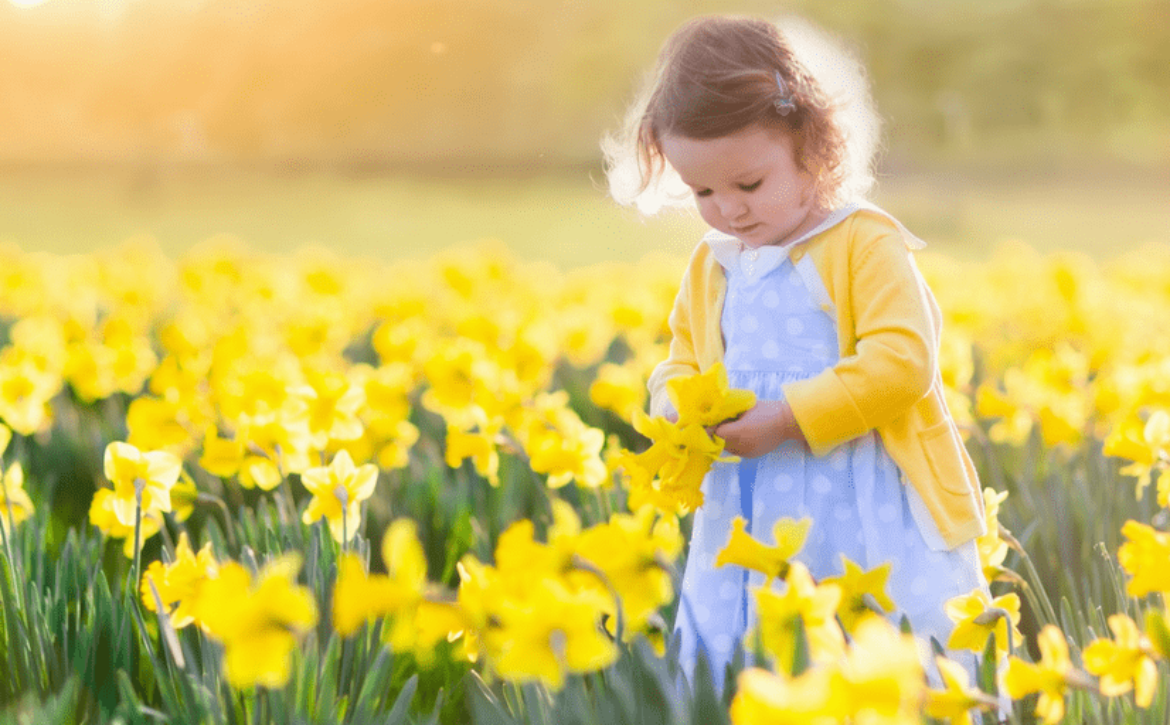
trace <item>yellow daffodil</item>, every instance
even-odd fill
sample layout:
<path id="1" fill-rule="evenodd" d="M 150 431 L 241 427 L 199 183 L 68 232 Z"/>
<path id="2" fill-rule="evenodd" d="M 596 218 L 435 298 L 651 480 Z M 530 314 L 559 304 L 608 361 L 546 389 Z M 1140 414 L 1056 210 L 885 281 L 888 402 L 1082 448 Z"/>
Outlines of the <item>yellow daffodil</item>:
<path id="1" fill-rule="evenodd" d="M 999 527 L 998 514 L 1000 505 L 1008 496 L 1008 492 L 997 492 L 988 486 L 983 489 L 984 513 L 986 531 L 983 535 L 976 538 L 976 544 L 984 576 L 988 582 L 994 581 L 1000 577 L 1005 571 L 1002 566 L 1008 551 L 1008 544 L 999 536 Z"/>
<path id="2" fill-rule="evenodd" d="M 624 420 L 630 419 L 634 411 L 642 409 L 646 401 L 646 379 L 641 370 L 631 365 L 619 365 L 612 363 L 604 363 L 598 369 L 597 374 L 589 389 L 590 400 L 599 407 L 612 411 Z"/>
<path id="3" fill-rule="evenodd" d="M 6 471 L 0 473 L 0 525 L 5 531 L 10 533 L 10 527 L 31 517 L 34 512 L 34 507 L 30 498 L 24 489 L 24 475 L 22 465 L 18 462 L 13 462 Z M 0 426 L 0 430 L 7 432 L 7 428 Z M 1 453 L 4 446 L 0 446 Z"/>
<path id="4" fill-rule="evenodd" d="M 1084 668 L 1090 673 L 1100 677 L 1099 687 L 1103 695 L 1112 697 L 1134 690 L 1136 704 L 1143 708 L 1149 707 L 1157 688 L 1158 677 L 1156 664 L 1151 656 L 1152 650 L 1149 642 L 1130 618 L 1122 613 L 1108 617 L 1108 624 L 1114 635 L 1114 640 L 1098 639 L 1088 645 L 1083 652 Z"/>
<path id="5" fill-rule="evenodd" d="M 678 423 L 682 426 L 693 424 L 705 427 L 715 425 L 736 417 L 751 408 L 755 403 L 755 395 L 751 391 L 730 389 L 725 367 L 722 362 L 717 362 L 706 371 L 697 375 L 676 377 L 667 382 L 667 392 L 678 414 Z"/>
<path id="6" fill-rule="evenodd" d="M 523 445 L 529 457 L 529 465 L 535 473 L 547 474 L 547 485 L 551 488 L 559 488 L 574 480 L 581 487 L 595 488 L 606 482 L 608 472 L 600 456 L 605 442 L 605 434 L 602 430 L 585 425 L 575 413 L 568 409 L 566 398 L 563 404 L 542 414 L 534 414 L 527 424 L 523 426 Z"/>
<path id="7" fill-rule="evenodd" d="M 613 611 L 614 600 L 606 588 L 597 587 L 597 579 L 574 565 L 574 548 L 578 540 L 576 516 L 560 507 L 547 545 L 533 540 L 533 522 L 524 519 L 513 524 L 501 535 L 495 551 L 496 566 L 483 565 L 468 555 L 459 563 L 460 585 L 457 599 L 471 629 L 474 656 L 483 656 L 491 669 L 505 679 L 522 682 L 538 680 L 555 689 L 560 687 L 566 673 L 591 671 L 607 666 L 617 658 L 617 648 L 601 625 L 602 615 Z"/>
<path id="8" fill-rule="evenodd" d="M 834 701 L 831 675 L 827 670 L 811 669 L 794 678 L 757 668 L 747 668 L 738 677 L 736 694 L 731 704 L 729 715 L 733 725 L 834 725 L 840 722 L 840 709 Z"/>
<path id="9" fill-rule="evenodd" d="M 1045 625 L 1038 636 L 1038 643 L 1041 653 L 1041 662 L 1035 664 L 1026 662 L 1014 656 L 1009 657 L 1008 667 L 1004 676 L 1004 684 L 1009 695 L 1015 700 L 1035 692 L 1041 693 L 1034 712 L 1046 725 L 1054 725 L 1063 719 L 1065 711 L 1064 695 L 1070 684 L 1070 676 L 1073 671 L 1064 634 L 1055 625 Z"/>
<path id="10" fill-rule="evenodd" d="M 969 687 L 969 678 L 967 669 L 963 665 L 940 656 L 934 659 L 944 687 L 943 690 L 928 690 L 926 694 L 925 714 L 936 719 L 945 719 L 952 725 L 972 725 L 973 721 L 971 711 L 985 707 L 988 703 L 987 697 L 980 690 Z"/>
<path id="11" fill-rule="evenodd" d="M 834 695 L 853 722 L 917 722 L 925 687 L 922 663 L 914 636 L 902 633 L 883 617 L 868 617 L 861 620 L 854 631 L 851 644 L 840 667 L 834 688 Z"/>
<path id="12" fill-rule="evenodd" d="M 397 593 L 387 577 L 368 574 L 359 556 L 351 552 L 345 552 L 338 561 L 338 574 L 333 588 L 332 617 L 334 629 L 345 638 L 353 635 L 361 625 L 393 608 L 386 600 L 396 601 L 393 596 Z"/>
<path id="13" fill-rule="evenodd" d="M 283 686 L 289 678 L 292 656 L 299 639 L 317 623 L 317 611 L 311 591 L 295 582 L 301 560 L 295 555 L 287 555 L 267 563 L 254 579 L 247 569 L 234 561 L 221 565 L 217 576 L 204 582 L 193 615 L 211 636 L 224 644 L 224 670 L 228 682 L 238 690 L 258 685 L 274 688 Z"/>
<path id="14" fill-rule="evenodd" d="M 617 647 L 599 625 L 598 597 L 592 592 L 576 592 L 556 578 L 542 578 L 530 588 L 526 597 L 512 601 L 510 606 L 496 611 L 500 626 L 484 633 L 485 641 L 494 652 L 491 662 L 492 669 L 502 678 L 516 682 L 539 681 L 554 690 L 560 689 L 568 672 L 581 673 L 601 669 L 613 663 L 618 657 Z"/>
<path id="15" fill-rule="evenodd" d="M 326 519 L 334 540 L 342 544 L 356 534 L 361 524 L 361 503 L 372 495 L 377 481 L 378 471 L 373 464 L 355 466 L 348 452 L 343 449 L 335 455 L 330 465 L 308 469 L 301 474 L 301 481 L 313 496 L 302 515 L 302 521 L 309 525 L 322 518 Z"/>
<path id="16" fill-rule="evenodd" d="M 947 648 L 967 650 L 982 653 L 990 635 L 994 634 L 997 658 L 1009 653 L 1009 626 L 1011 635 L 1010 642 L 1020 644 L 1022 636 L 1018 628 L 1020 620 L 1020 601 L 1018 595 L 1011 593 L 993 599 L 982 589 L 976 588 L 968 594 L 948 600 L 945 606 L 946 613 L 955 624 L 947 643 Z"/>
<path id="17" fill-rule="evenodd" d="M 835 584 L 816 585 L 806 566 L 799 562 L 792 562 L 786 580 L 787 586 L 783 593 L 778 593 L 770 588 L 761 588 L 756 591 L 758 618 L 757 626 L 761 643 L 765 650 L 775 658 L 781 671 L 792 672 L 797 642 L 796 637 L 798 621 L 802 624 L 809 646 L 811 657 L 815 662 L 827 662 L 840 657 L 845 648 L 845 637 L 836 619 L 836 612 L 841 599 L 841 588 Z"/>
<path id="18" fill-rule="evenodd" d="M 0 525 L 6 532 L 10 532 L 10 527 L 27 519 L 35 512 L 33 504 L 24 488 L 24 473 L 20 462 L 13 462 L 6 471 L 0 471 Z M 0 422 L 0 456 L 6 451 L 12 436 L 11 429 Z"/>
<path id="19" fill-rule="evenodd" d="M 676 516 L 658 517 L 653 507 L 644 507 L 633 514 L 613 514 L 607 522 L 595 525 L 574 537 L 573 546 L 575 553 L 602 573 L 619 597 L 625 619 L 626 637 L 631 638 L 636 633 L 645 630 L 650 620 L 660 607 L 667 605 L 673 597 L 673 584 L 669 573 L 662 566 L 672 563 L 682 551 L 683 541 Z"/>
<path id="20" fill-rule="evenodd" d="M 188 427 L 188 412 L 175 400 L 145 396 L 140 396 L 132 401 L 127 412 L 128 443 L 140 449 L 166 450 L 182 456 L 196 444 Z"/>
<path id="21" fill-rule="evenodd" d="M 490 485 L 499 486 L 498 472 L 500 463 L 497 443 L 500 432 L 498 427 L 491 426 L 472 432 L 465 431 L 455 426 L 447 426 L 445 461 L 449 467 L 458 468 L 466 458 L 472 459 L 477 473 L 487 479 Z"/>
<path id="22" fill-rule="evenodd" d="M 483 346 L 470 340 L 462 340 L 444 347 L 428 358 L 423 367 L 423 373 L 429 385 L 421 400 L 427 408 L 444 416 L 449 422 L 462 428 L 472 427 L 467 418 L 475 404 L 477 394 L 484 381 L 498 375 L 494 362 L 487 357 Z"/>
<path id="23" fill-rule="evenodd" d="M 198 599 L 205 583 L 218 575 L 218 566 L 209 541 L 196 553 L 192 551 L 186 532 L 182 532 L 175 549 L 175 561 L 169 564 L 158 561 L 152 562 L 143 575 L 140 587 L 140 594 L 143 604 L 149 611 L 158 612 L 155 591 L 170 616 L 172 626 L 177 630 L 194 622 Z"/>
<path id="24" fill-rule="evenodd" d="M 393 617 L 393 622 L 384 636 L 394 651 L 412 651 L 418 659 L 427 662 L 436 642 L 451 632 L 462 628 L 462 614 L 433 599 L 427 576 L 427 562 L 414 522 L 407 519 L 400 519 L 393 522 L 384 534 L 381 548 L 383 560 L 387 568 L 387 579 L 397 591 L 387 613 Z"/>
<path id="25" fill-rule="evenodd" d="M 387 575 L 367 574 L 357 555 L 348 552 L 341 558 L 333 600 L 333 622 L 339 634 L 350 637 L 365 621 L 383 617 L 391 619 L 384 633 L 385 642 L 396 652 L 412 652 L 424 666 L 432 660 L 435 643 L 461 632 L 468 626 L 462 611 L 452 603 L 438 601 L 427 580 L 427 566 L 423 549 L 417 538 L 417 528 L 411 520 L 401 519 L 393 522 L 384 535 L 381 552 L 388 571 Z"/>
<path id="26" fill-rule="evenodd" d="M 1146 487 L 1150 484 L 1155 470 L 1166 465 L 1167 458 L 1170 454 L 1170 413 L 1163 409 L 1158 409 L 1151 412 L 1144 424 L 1135 415 L 1117 424 L 1105 439 L 1103 451 L 1106 455 L 1127 459 L 1131 462 L 1120 470 L 1123 474 L 1137 477 L 1136 496 L 1140 501 Z"/>
<path id="27" fill-rule="evenodd" d="M 822 579 L 822 584 L 835 584 L 841 588 L 842 596 L 837 612 L 843 628 L 849 633 L 853 632 L 861 619 L 870 616 L 877 616 L 894 611 L 895 604 L 885 591 L 892 565 L 888 562 L 868 571 L 863 571 L 862 567 L 841 555 L 844 572 L 841 576 Z"/>
<path id="28" fill-rule="evenodd" d="M 158 361 L 146 332 L 127 317 L 115 315 L 108 318 L 87 339 L 79 340 L 69 347 L 65 375 L 80 398 L 88 402 L 109 397 L 117 392 L 138 394 Z"/>
<path id="29" fill-rule="evenodd" d="M 652 440 L 653 444 L 644 452 L 637 454 L 630 453 L 621 457 L 620 464 L 630 478 L 630 508 L 635 509 L 644 504 L 650 504 L 670 513 L 697 509 L 703 502 L 703 495 L 700 488 L 704 477 L 723 450 L 723 443 L 714 439 L 697 423 L 681 427 L 660 417 L 652 419 L 640 411 L 635 411 L 633 422 L 635 429 Z"/>
<path id="30" fill-rule="evenodd" d="M 999 392 L 992 384 L 984 383 L 977 388 L 975 398 L 975 410 L 980 417 L 1001 419 L 990 427 L 989 435 L 995 442 L 1004 442 L 1019 446 L 1026 440 L 1032 429 L 1033 419 L 1026 409 L 1007 395 Z"/>
<path id="31" fill-rule="evenodd" d="M 309 432 L 309 445 L 315 450 L 324 450 L 331 440 L 353 440 L 362 436 L 362 424 L 357 415 L 365 402 L 365 391 L 363 387 L 352 382 L 345 374 L 329 371 L 315 371 L 308 375 L 308 384 L 291 388 L 286 406 L 291 419 L 302 422 Z"/>
<path id="32" fill-rule="evenodd" d="M 105 449 L 104 468 L 106 477 L 113 485 L 113 496 L 110 500 L 110 506 L 119 523 L 133 528 L 137 509 L 140 505 L 143 515 L 172 511 L 170 493 L 181 472 L 181 461 L 173 454 L 163 451 L 152 451 L 144 452 L 125 442 L 112 442 Z"/>
<path id="33" fill-rule="evenodd" d="M 746 520 L 738 515 L 732 522 L 732 530 L 727 545 L 717 554 L 715 566 L 733 565 L 761 572 L 767 577 L 769 583 L 776 578 L 786 578 L 789 567 L 789 560 L 802 549 L 813 520 L 806 518 L 798 521 L 788 518 L 781 518 L 774 524 L 772 532 L 775 545 L 769 546 L 754 538 L 746 532 Z"/>
<path id="34" fill-rule="evenodd" d="M 364 436 L 359 440 L 348 442 L 342 447 L 348 447 L 364 444 L 369 452 L 360 458 L 374 460 L 382 470 L 391 470 L 405 467 L 409 461 L 409 451 L 419 439 L 419 429 L 408 421 L 411 411 L 410 393 L 415 384 L 414 371 L 405 363 L 389 363 L 375 369 L 368 366 L 354 366 L 353 375 L 365 391 L 366 403 L 361 412 L 364 425 Z"/>
<path id="35" fill-rule="evenodd" d="M 23 435 L 31 435 L 47 428 L 52 420 L 49 402 L 61 388 L 61 378 L 45 371 L 32 360 L 10 353 L 10 347 L 0 354 L 0 418 L 14 431 Z"/>
<path id="36" fill-rule="evenodd" d="M 1131 596 L 1140 597 L 1152 592 L 1170 592 L 1170 566 L 1166 566 L 1170 559 L 1170 534 L 1158 531 L 1149 526 L 1129 519 L 1123 526 L 1122 533 L 1129 539 L 1118 548 L 1118 560 L 1123 569 L 1132 576 L 1127 585 L 1127 591 Z"/>
<path id="37" fill-rule="evenodd" d="M 205 431 L 202 448 L 203 452 L 199 459 L 199 465 L 208 472 L 214 475 L 226 478 L 230 478 L 238 473 L 245 458 L 245 446 L 243 441 L 239 439 L 230 439 L 221 437 L 213 425 Z"/>
<path id="38" fill-rule="evenodd" d="M 1156 489 L 1156 500 L 1159 506 L 1166 508 L 1170 508 L 1170 469 L 1164 469 L 1159 474 Z"/>
<path id="39" fill-rule="evenodd" d="M 126 524 L 121 522 L 114 510 L 116 495 L 111 488 L 99 488 L 94 494 L 89 511 L 89 522 L 98 528 L 107 536 L 111 538 L 124 539 L 123 550 L 126 557 L 134 558 L 135 528 L 134 523 Z M 151 537 L 160 531 L 162 524 L 161 514 L 144 511 L 140 524 L 139 539 L 140 548 Z"/>

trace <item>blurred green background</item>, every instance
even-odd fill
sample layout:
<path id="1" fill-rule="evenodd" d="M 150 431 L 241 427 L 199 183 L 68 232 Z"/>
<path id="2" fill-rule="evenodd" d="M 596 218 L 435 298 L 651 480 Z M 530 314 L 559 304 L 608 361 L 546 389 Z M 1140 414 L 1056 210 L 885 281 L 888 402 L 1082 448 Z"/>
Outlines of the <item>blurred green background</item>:
<path id="1" fill-rule="evenodd" d="M 634 260 L 651 251 L 685 254 L 703 226 L 694 216 L 677 213 L 648 220 L 609 201 L 597 142 L 617 121 L 667 35 L 683 20 L 698 13 L 803 14 L 843 40 L 866 62 L 886 128 L 876 199 L 942 250 L 979 257 L 1007 238 L 1108 256 L 1146 242 L 1170 242 L 1170 0 L 794 0 L 787 2 L 680 0 L 0 0 L 0 238 L 32 251 L 82 252 L 146 233 L 176 256 L 212 234 L 236 234 L 255 248 L 279 252 L 315 243 L 349 254 L 413 258 L 479 238 L 500 238 L 522 255 L 570 266 L 605 260 Z"/>

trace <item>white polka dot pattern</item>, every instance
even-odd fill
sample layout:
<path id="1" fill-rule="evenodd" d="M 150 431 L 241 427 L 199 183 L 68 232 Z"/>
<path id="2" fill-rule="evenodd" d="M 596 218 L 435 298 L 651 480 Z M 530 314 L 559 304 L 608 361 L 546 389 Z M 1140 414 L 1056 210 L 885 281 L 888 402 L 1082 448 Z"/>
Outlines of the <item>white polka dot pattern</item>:
<path id="1" fill-rule="evenodd" d="M 715 556 L 726 546 L 735 516 L 745 516 L 752 536 L 772 545 L 771 530 L 777 519 L 810 517 L 813 522 L 804 548 L 797 556 L 818 580 L 842 573 L 842 555 L 869 570 L 889 560 L 893 565 L 887 591 L 899 608 L 890 618 L 895 623 L 906 613 L 918 634 L 947 641 L 952 626 L 943 609 L 944 601 L 983 585 L 973 541 L 951 551 L 932 551 L 938 532 L 920 530 L 922 503 L 913 487 L 903 486 L 898 468 L 885 451 L 878 436 L 872 432 L 840 446 L 825 457 L 814 457 L 804 444 L 788 442 L 762 458 L 738 463 L 716 463 L 702 484 L 707 503 L 695 513 L 675 627 L 683 672 L 692 672 L 700 648 L 706 652 L 720 687 L 724 668 L 755 619 L 753 588 L 762 585 L 763 577 L 733 565 L 714 567 Z M 803 280 L 817 277 L 797 274 L 790 261 L 782 259 L 770 269 L 757 267 L 749 280 L 736 265 L 728 271 L 728 292 L 721 317 L 726 339 L 725 362 L 732 387 L 752 389 L 760 400 L 782 400 L 784 384 L 817 374 L 837 361 L 836 322 L 816 301 L 828 298 L 823 288 L 810 293 Z"/>

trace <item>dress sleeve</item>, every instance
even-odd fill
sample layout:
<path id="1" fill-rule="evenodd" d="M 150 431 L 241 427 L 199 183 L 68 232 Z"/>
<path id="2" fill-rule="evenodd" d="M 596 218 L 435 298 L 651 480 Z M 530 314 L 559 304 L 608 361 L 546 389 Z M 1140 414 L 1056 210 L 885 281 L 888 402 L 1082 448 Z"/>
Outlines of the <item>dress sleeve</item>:
<path id="1" fill-rule="evenodd" d="M 650 395 L 649 413 L 652 417 L 664 415 L 671 408 L 666 389 L 666 382 L 675 376 L 690 375 L 700 372 L 693 338 L 691 306 L 693 276 L 697 273 L 693 262 L 685 272 L 668 321 L 672 337 L 668 357 L 654 368 L 648 381 L 648 388 Z"/>
<path id="2" fill-rule="evenodd" d="M 864 225 L 857 229 L 849 251 L 847 299 L 853 322 L 855 344 L 852 351 L 846 350 L 837 364 L 814 377 L 785 386 L 784 391 L 797 422 L 815 455 L 823 455 L 839 444 L 862 435 L 905 413 L 929 391 L 937 374 L 938 327 L 937 308 L 901 234 L 893 227 Z"/>

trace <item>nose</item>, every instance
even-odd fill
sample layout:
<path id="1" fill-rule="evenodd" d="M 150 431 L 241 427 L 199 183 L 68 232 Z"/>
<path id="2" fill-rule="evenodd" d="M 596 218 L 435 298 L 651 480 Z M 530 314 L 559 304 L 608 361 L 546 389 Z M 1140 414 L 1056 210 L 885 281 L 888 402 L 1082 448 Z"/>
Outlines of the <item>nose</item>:
<path id="1" fill-rule="evenodd" d="M 721 195 L 716 199 L 716 203 L 721 215 L 728 220 L 734 220 L 744 216 L 747 210 L 747 206 L 744 200 L 737 195 L 731 194 Z"/>

